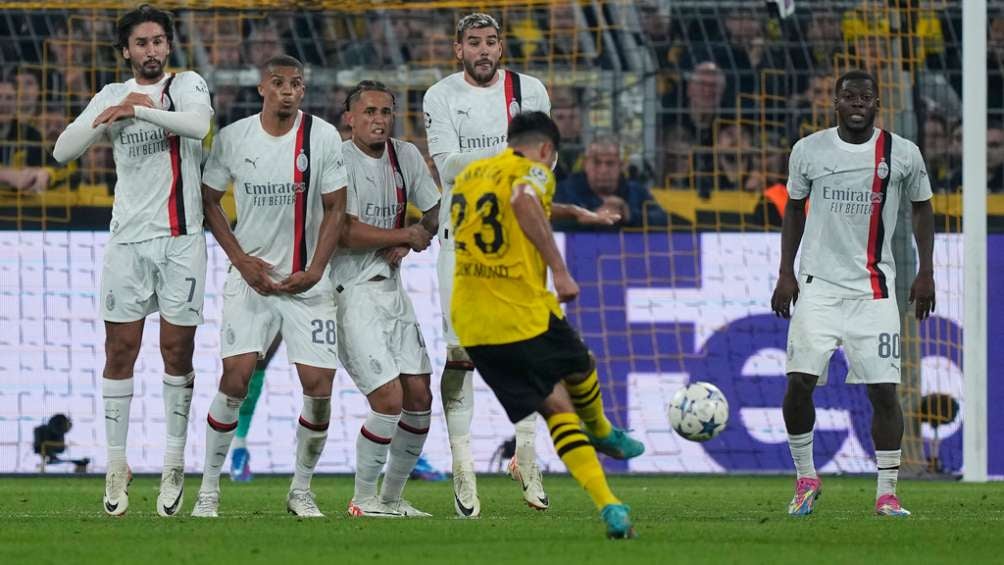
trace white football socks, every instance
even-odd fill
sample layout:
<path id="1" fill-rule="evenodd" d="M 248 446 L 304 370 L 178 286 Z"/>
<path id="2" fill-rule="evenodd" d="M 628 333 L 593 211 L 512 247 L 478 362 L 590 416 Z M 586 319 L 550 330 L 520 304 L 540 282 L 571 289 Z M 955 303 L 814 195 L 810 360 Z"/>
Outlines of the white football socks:
<path id="1" fill-rule="evenodd" d="M 901 463 L 901 450 L 890 450 L 886 451 L 876 450 L 876 460 L 878 471 L 878 475 L 876 499 L 887 494 L 895 494 L 898 480 L 898 474 Z"/>
<path id="2" fill-rule="evenodd" d="M 221 392 L 217 392 L 211 404 L 207 418 L 206 447 L 206 452 L 203 477 L 200 492 L 217 492 L 219 488 L 219 478 L 229 447 L 237 426 L 237 414 L 243 399 L 228 396 Z"/>
<path id="3" fill-rule="evenodd" d="M 327 439 L 331 408 L 331 397 L 314 397 L 303 395 L 303 405 L 296 434 L 297 443 L 295 469 L 291 489 L 304 490 L 309 489 L 312 476 L 317 463 L 323 451 Z"/>
<path id="4" fill-rule="evenodd" d="M 406 483 L 416 463 L 420 456 L 428 434 L 431 417 L 431 411 L 414 412 L 403 410 L 401 418 L 395 431 L 390 445 L 388 461 L 381 490 L 381 497 L 383 501 L 390 502 L 400 500 Z"/>
<path id="5" fill-rule="evenodd" d="M 123 465 L 127 464 L 126 449 L 131 402 L 133 395 L 134 379 L 131 377 L 127 379 L 102 378 L 102 394 L 104 407 L 108 463 L 109 467 L 113 465 Z"/>
<path id="6" fill-rule="evenodd" d="M 187 431 L 195 378 L 194 372 L 181 376 L 163 375 L 163 398 L 167 436 L 165 445 L 164 468 L 184 467 L 184 452 L 187 439 Z"/>
<path id="7" fill-rule="evenodd" d="M 381 414 L 371 410 L 364 423 L 357 438 L 356 449 L 356 461 L 355 488 L 353 500 L 358 502 L 377 495 L 377 484 L 380 474 L 387 460 L 387 454 L 400 418 L 400 414 L 391 415 Z"/>
<path id="8" fill-rule="evenodd" d="M 531 465 L 536 463 L 535 441 L 537 422 L 537 414 L 534 413 L 515 424 L 515 434 L 516 444 L 515 451 L 517 459 L 521 465 Z"/>
<path id="9" fill-rule="evenodd" d="M 788 442 L 796 470 L 797 478 L 818 478 L 814 465 L 813 454 L 813 430 L 807 433 L 794 435 L 788 434 Z"/>

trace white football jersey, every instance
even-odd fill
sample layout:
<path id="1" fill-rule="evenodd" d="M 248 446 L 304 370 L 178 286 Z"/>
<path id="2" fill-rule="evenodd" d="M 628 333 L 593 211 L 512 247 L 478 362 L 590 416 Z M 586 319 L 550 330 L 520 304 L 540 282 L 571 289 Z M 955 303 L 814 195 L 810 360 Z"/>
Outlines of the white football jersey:
<path id="1" fill-rule="evenodd" d="M 809 198 L 809 208 L 801 248 L 799 272 L 811 284 L 822 284 L 828 294 L 848 298 L 887 298 L 893 294 L 896 270 L 890 243 L 896 224 L 901 197 L 916 202 L 930 200 L 932 193 L 923 158 L 917 146 L 904 138 L 877 128 L 869 141 L 862 144 L 850 144 L 840 139 L 834 127 L 805 137 L 796 143 L 790 155 L 788 189 L 790 197 L 796 199 Z"/>
<path id="2" fill-rule="evenodd" d="M 391 152 L 386 150 L 380 158 L 375 159 L 366 154 L 350 140 L 345 142 L 343 149 L 348 178 L 346 213 L 356 217 L 359 221 L 379 228 L 390 229 L 404 227 L 407 203 L 410 202 L 423 212 L 433 208 L 440 200 L 440 195 L 423 156 L 413 144 L 405 141 L 390 139 L 401 174 L 397 172 L 391 162 Z M 390 278 L 396 275 L 398 269 L 391 269 L 388 263 L 373 250 L 339 248 L 332 263 L 335 285 L 347 286 L 368 280 L 378 275 Z"/>
<path id="3" fill-rule="evenodd" d="M 215 139 L 203 176 L 203 184 L 222 192 L 233 182 L 238 221 L 234 233 L 244 252 L 261 259 L 273 266 L 276 281 L 308 267 L 316 247 L 324 210 L 321 196 L 345 188 L 347 181 L 340 136 L 334 126 L 315 116 L 299 112 L 291 130 L 282 136 L 274 137 L 261 128 L 260 113 L 243 119 L 221 129 Z"/>
<path id="4" fill-rule="evenodd" d="M 117 178 L 114 194 L 110 242 L 123 243 L 143 241 L 159 237 L 202 232 L 203 228 L 200 173 L 203 156 L 202 141 L 178 136 L 154 124 L 138 119 L 126 119 L 113 122 L 104 133 L 112 143 Z M 90 125 L 99 114 L 109 107 L 119 104 L 131 91 L 149 95 L 157 108 L 164 110 L 189 111 L 196 106 L 203 106 L 212 113 L 209 91 L 204 79 L 194 71 L 167 74 L 156 84 L 140 85 L 132 78 L 123 83 L 110 83 L 96 94 L 75 121 Z"/>
<path id="5" fill-rule="evenodd" d="M 500 152 L 507 146 L 507 132 L 510 118 L 522 111 L 541 111 L 549 114 L 551 106 L 548 94 L 542 82 L 528 75 L 500 70 L 498 80 L 490 87 L 476 87 L 465 81 L 463 72 L 458 72 L 444 78 L 429 88 L 425 94 L 423 104 L 429 154 L 433 156 L 492 149 L 494 154 Z M 446 178 L 440 170 L 444 204 L 440 210 L 439 235 L 442 242 L 450 222 L 449 204 L 452 194 L 454 178 Z M 522 103 L 516 103 L 516 88 Z"/>

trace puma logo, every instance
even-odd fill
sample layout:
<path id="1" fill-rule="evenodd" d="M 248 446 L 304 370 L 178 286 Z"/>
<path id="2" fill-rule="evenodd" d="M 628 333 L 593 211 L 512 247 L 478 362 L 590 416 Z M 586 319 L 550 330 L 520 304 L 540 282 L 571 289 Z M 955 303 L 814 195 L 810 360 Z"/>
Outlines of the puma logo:
<path id="1" fill-rule="evenodd" d="M 459 109 L 456 110 L 457 115 L 462 115 L 470 119 L 470 114 L 471 110 L 469 107 L 467 110 L 463 110 Z"/>
<path id="2" fill-rule="evenodd" d="M 825 171 L 830 174 L 835 174 L 837 171 L 836 167 L 828 167 L 824 165 L 823 167 L 824 171 Z"/>
<path id="3" fill-rule="evenodd" d="M 244 162 L 251 164 L 256 170 L 256 161 L 260 159 L 261 158 L 257 158 L 253 160 L 249 158 L 244 158 Z"/>

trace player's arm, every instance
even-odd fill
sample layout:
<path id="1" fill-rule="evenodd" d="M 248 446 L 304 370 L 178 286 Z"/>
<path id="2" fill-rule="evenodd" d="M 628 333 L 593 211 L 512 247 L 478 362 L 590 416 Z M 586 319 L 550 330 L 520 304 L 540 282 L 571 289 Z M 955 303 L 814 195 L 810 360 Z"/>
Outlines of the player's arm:
<path id="1" fill-rule="evenodd" d="M 915 309 L 917 320 L 925 320 L 935 309 L 935 284 L 933 274 L 934 220 L 932 201 L 928 200 L 912 203 L 912 223 L 918 252 L 919 266 L 918 272 L 911 289 L 909 299 L 911 303 L 915 303 Z"/>
<path id="2" fill-rule="evenodd" d="M 213 112 L 209 106 L 199 105 L 182 112 L 168 111 L 137 105 L 132 107 L 136 118 L 154 124 L 182 137 L 193 139 L 202 140 L 210 131 Z"/>
<path id="3" fill-rule="evenodd" d="M 225 252 L 231 263 L 254 290 L 263 295 L 272 294 L 277 291 L 277 286 L 268 274 L 273 267 L 259 258 L 251 256 L 244 252 L 232 230 L 221 203 L 225 190 L 218 190 L 206 184 L 202 184 L 202 194 L 204 213 L 204 221 L 218 243 Z"/>
<path id="4" fill-rule="evenodd" d="M 804 232 L 806 215 L 806 199 L 797 200 L 789 198 L 785 210 L 782 227 L 781 257 L 778 280 L 772 297 L 771 304 L 774 313 L 786 319 L 790 317 L 790 306 L 797 301 L 799 291 L 797 279 L 794 270 L 794 260 Z"/>
<path id="5" fill-rule="evenodd" d="M 59 135 L 53 149 L 53 157 L 61 164 L 65 164 L 79 157 L 95 142 L 105 134 L 107 128 L 107 124 L 93 125 L 94 118 L 105 109 L 107 92 L 103 89 L 91 99 L 84 111 Z"/>
<path id="6" fill-rule="evenodd" d="M 609 208 L 601 208 L 596 211 L 591 211 L 578 205 L 553 203 L 551 213 L 552 219 L 558 221 L 574 221 L 582 225 L 613 225 L 621 220 L 621 215 Z"/>
<path id="7" fill-rule="evenodd" d="M 434 231 L 429 231 L 422 222 L 403 228 L 380 228 L 361 221 L 355 216 L 347 215 L 347 224 L 342 239 L 342 244 L 348 248 L 357 249 L 380 249 L 397 246 L 406 246 L 416 251 L 422 251 L 428 247 Z"/>
<path id="8" fill-rule="evenodd" d="M 279 284 L 279 291 L 294 294 L 305 292 L 315 285 L 321 278 L 334 253 L 337 248 L 339 237 L 343 230 L 343 222 L 345 217 L 346 199 L 347 190 L 344 186 L 335 191 L 322 194 L 323 216 L 319 231 L 318 242 L 310 264 L 305 271 L 296 272 Z"/>
<path id="9" fill-rule="evenodd" d="M 201 140 L 210 132 L 213 112 L 206 83 L 196 72 L 186 72 L 176 75 L 177 82 L 174 91 L 177 98 L 177 109 L 173 111 L 160 110 L 147 95 L 136 92 L 130 93 L 122 102 L 105 110 L 95 121 L 95 125 L 102 123 L 110 123 L 122 119 L 134 118 L 154 124 L 182 137 Z"/>
<path id="10" fill-rule="evenodd" d="M 520 228 L 539 252 L 547 265 L 551 269 L 559 301 L 567 302 L 575 299 L 579 293 L 579 286 L 571 276 L 555 242 L 548 218 L 534 188 L 527 182 L 518 182 L 514 185 L 511 205 Z"/>

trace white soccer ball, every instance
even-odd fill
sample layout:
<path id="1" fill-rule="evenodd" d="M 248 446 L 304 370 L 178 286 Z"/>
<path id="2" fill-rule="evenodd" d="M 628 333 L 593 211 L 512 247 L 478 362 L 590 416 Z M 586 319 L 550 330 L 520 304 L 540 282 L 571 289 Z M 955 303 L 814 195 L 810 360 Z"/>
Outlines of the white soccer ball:
<path id="1" fill-rule="evenodd" d="M 697 442 L 707 441 L 715 437 L 726 427 L 729 414 L 728 401 L 718 387 L 706 382 L 693 382 L 677 391 L 670 403 L 668 409 L 669 420 L 672 427 L 683 438 Z"/>

